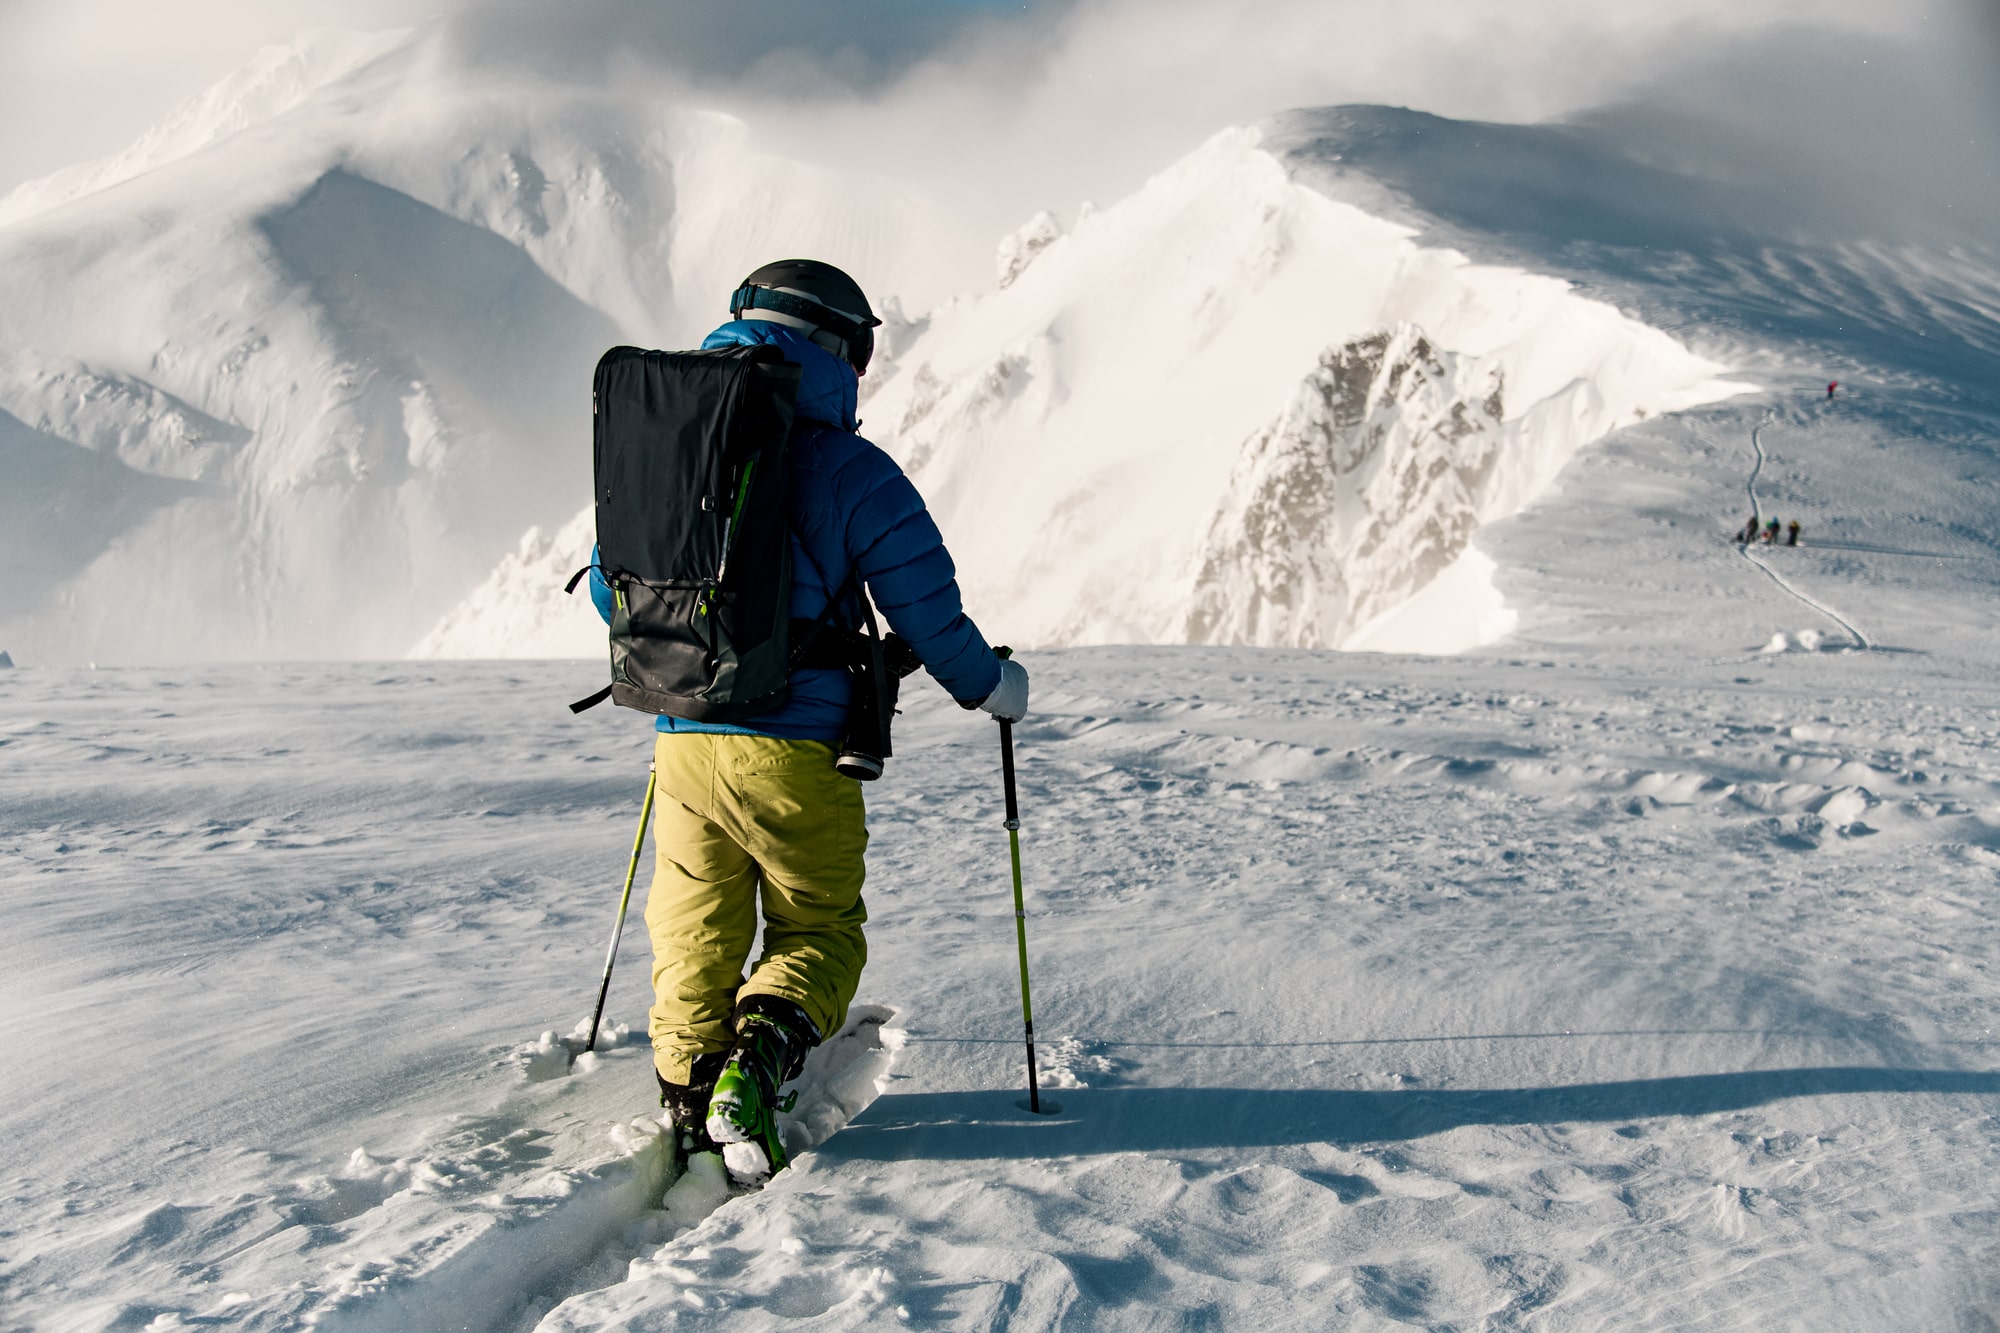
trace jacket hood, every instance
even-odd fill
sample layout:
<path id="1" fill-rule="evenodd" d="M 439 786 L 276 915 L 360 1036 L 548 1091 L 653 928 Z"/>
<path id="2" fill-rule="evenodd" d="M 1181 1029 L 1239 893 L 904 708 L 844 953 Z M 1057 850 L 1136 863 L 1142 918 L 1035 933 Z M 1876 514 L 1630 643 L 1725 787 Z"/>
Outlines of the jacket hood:
<path id="1" fill-rule="evenodd" d="M 856 429 L 858 379 L 853 369 L 843 360 L 814 343 L 803 334 L 787 326 L 764 320 L 736 320 L 723 324 L 703 340 L 703 350 L 739 345 L 772 344 L 781 350 L 787 359 L 803 367 L 796 403 L 800 417 L 826 422 L 849 432 Z"/>

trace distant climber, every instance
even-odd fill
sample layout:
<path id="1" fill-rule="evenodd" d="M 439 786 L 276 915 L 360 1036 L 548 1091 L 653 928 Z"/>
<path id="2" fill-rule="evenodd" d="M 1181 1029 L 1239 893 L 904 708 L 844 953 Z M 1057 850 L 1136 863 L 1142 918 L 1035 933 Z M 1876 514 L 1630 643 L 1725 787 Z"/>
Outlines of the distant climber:
<path id="1" fill-rule="evenodd" d="M 1838 381 L 1833 381 L 1828 383 L 1826 396 L 1829 401 L 1836 397 L 1836 393 L 1838 386 Z"/>
<path id="2" fill-rule="evenodd" d="M 1799 544 L 1801 525 L 1799 521 L 1794 518 L 1787 526 L 1787 539 L 1785 545 L 1795 547 Z"/>
<path id="3" fill-rule="evenodd" d="M 1746 546 L 1757 538 L 1760 528 L 1758 516 L 1754 512 L 1735 536 L 1739 545 Z"/>
<path id="4" fill-rule="evenodd" d="M 1765 544 L 1776 544 L 1781 522 L 1774 516 L 1768 523 L 1764 530 L 1763 537 Z"/>

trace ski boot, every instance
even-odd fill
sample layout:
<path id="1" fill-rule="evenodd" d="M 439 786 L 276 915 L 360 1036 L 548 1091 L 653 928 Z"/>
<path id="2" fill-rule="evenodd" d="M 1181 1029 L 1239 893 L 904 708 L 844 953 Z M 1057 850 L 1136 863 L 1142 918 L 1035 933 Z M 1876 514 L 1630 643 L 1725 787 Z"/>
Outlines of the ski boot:
<path id="1" fill-rule="evenodd" d="M 712 1052 L 694 1058 L 690 1082 L 684 1085 L 670 1083 L 655 1070 L 661 1093 L 661 1106 L 667 1110 L 676 1166 L 684 1171 L 691 1156 L 702 1152 L 719 1154 L 721 1149 L 708 1132 L 706 1125 L 709 1102 L 727 1057 L 728 1052 Z"/>
<path id="2" fill-rule="evenodd" d="M 769 995 L 752 995 L 737 1006 L 737 1037 L 727 1056 L 707 1109 L 706 1131 L 721 1146 L 731 1179 L 740 1186 L 759 1187 L 789 1162 L 778 1127 L 777 1114 L 789 1111 L 796 1100 L 796 1093 L 779 1103 L 776 1091 L 800 1073 L 808 1050 L 819 1041 L 817 1029 L 802 1009 L 793 1002 Z"/>

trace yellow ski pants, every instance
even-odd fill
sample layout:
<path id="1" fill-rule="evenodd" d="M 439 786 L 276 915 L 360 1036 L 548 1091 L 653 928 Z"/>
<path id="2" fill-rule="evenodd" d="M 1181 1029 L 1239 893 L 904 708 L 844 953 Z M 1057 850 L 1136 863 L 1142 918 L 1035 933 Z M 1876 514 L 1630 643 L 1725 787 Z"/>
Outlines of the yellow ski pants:
<path id="1" fill-rule="evenodd" d="M 655 870 L 645 913 L 654 953 L 650 1031 L 657 1067 L 667 1082 L 687 1084 L 695 1056 L 728 1048 L 734 1039 L 733 1010 L 740 996 L 763 993 L 794 1001 L 828 1037 L 843 1024 L 866 960 L 862 891 L 867 832 L 860 784 L 835 772 L 833 747 L 820 742 L 725 734 L 661 733 L 656 740 Z M 761 906 L 764 945 L 746 980 L 742 971 L 757 934 Z"/>

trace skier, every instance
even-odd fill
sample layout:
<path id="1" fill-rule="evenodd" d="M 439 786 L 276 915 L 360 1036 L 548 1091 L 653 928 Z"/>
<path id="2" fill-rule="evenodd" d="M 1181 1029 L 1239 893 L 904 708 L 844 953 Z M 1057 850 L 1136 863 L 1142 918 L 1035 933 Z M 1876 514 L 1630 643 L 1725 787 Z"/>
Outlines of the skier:
<path id="1" fill-rule="evenodd" d="M 1739 545 L 1746 546 L 1756 538 L 1760 529 L 1760 523 L 1757 515 L 1753 513 L 1736 535 L 1736 539 Z"/>
<path id="2" fill-rule="evenodd" d="M 1833 400 L 1836 396 L 1838 385 L 1837 381 L 1828 382 L 1826 396 L 1828 400 Z"/>
<path id="3" fill-rule="evenodd" d="M 1780 524 L 1778 519 L 1773 517 L 1768 523 L 1763 532 L 1763 543 L 1776 545 Z"/>
<path id="4" fill-rule="evenodd" d="M 705 723 L 661 715 L 656 722 L 656 866 L 645 913 L 654 953 L 650 1027 L 658 1085 L 682 1155 L 746 1145 L 723 1156 L 738 1184 L 757 1184 L 786 1163 L 775 1120 L 778 1088 L 798 1075 L 808 1050 L 843 1025 L 866 958 L 862 890 L 867 832 L 860 784 L 834 768 L 851 696 L 847 671 L 800 667 L 781 706 L 737 723 Z M 847 274 L 823 262 L 789 259 L 754 270 L 730 299 L 731 319 L 706 337 L 704 349 L 768 343 L 801 369 L 791 456 L 792 616 L 854 630 L 862 623 L 862 590 L 940 684 L 965 707 L 1017 722 L 1027 713 L 1028 676 L 1021 664 L 998 656 L 964 612 L 951 558 L 921 496 L 886 453 L 856 434 L 857 379 L 868 365 L 876 320 L 861 289 Z M 608 623 L 613 596 L 593 556 L 591 595 Z M 745 976 L 744 967 L 758 929 L 761 904 L 764 949 Z"/>
<path id="5" fill-rule="evenodd" d="M 1787 526 L 1787 539 L 1785 545 L 1795 547 L 1799 544 L 1801 528 L 1800 522 L 1794 518 Z"/>

